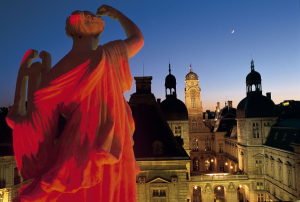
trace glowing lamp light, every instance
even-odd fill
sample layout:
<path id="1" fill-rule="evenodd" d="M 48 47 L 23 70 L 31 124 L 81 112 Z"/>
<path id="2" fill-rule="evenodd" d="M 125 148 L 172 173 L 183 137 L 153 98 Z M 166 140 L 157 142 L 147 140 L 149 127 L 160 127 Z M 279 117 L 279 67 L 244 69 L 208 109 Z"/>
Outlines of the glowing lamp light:
<path id="1" fill-rule="evenodd" d="M 196 191 L 197 187 L 197 186 L 195 186 L 194 188 Z"/>
<path id="2" fill-rule="evenodd" d="M 242 185 L 239 185 L 240 188 L 242 188 Z"/>
<path id="3" fill-rule="evenodd" d="M 212 162 L 215 160 L 211 159 L 211 163 Z"/>
<path id="4" fill-rule="evenodd" d="M 228 164 L 226 161 L 225 165 L 227 166 Z"/>
<path id="5" fill-rule="evenodd" d="M 222 188 L 219 186 L 218 189 L 219 190 Z"/>
<path id="6" fill-rule="evenodd" d="M 233 166 L 229 167 L 232 169 L 233 169 Z"/>

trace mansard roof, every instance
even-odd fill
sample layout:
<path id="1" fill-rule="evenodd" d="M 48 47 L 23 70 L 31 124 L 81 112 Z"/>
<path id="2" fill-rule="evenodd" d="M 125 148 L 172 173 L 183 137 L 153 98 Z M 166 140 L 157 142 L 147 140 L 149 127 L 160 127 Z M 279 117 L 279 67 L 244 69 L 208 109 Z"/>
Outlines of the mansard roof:
<path id="1" fill-rule="evenodd" d="M 268 146 L 289 151 L 294 151 L 294 148 L 289 145 L 294 144 L 300 144 L 300 119 L 294 119 L 290 120 L 283 120 L 279 121 L 274 125 L 272 126 L 267 138 L 266 141 L 265 145 Z"/>

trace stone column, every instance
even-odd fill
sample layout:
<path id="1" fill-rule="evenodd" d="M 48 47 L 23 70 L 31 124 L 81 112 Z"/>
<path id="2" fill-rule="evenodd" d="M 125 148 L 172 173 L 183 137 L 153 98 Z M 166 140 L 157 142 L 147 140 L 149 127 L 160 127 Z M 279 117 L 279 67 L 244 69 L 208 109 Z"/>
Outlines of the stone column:
<path id="1" fill-rule="evenodd" d="M 138 180 L 137 186 L 138 202 L 147 202 L 146 187 L 146 183 L 145 185 L 146 179 L 146 177 L 144 176 L 140 176 L 139 175 Z"/>

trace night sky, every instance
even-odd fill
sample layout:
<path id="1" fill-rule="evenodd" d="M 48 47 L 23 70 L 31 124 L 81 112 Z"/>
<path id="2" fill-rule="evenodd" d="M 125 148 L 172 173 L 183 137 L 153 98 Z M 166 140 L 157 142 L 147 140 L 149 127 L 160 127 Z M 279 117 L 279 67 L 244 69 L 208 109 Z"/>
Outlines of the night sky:
<path id="1" fill-rule="evenodd" d="M 103 3 L 116 8 L 137 24 L 144 36 L 145 44 L 140 52 L 130 59 L 130 64 L 132 76 L 143 76 L 143 65 L 144 67 L 144 76 L 152 76 L 152 91 L 157 98 L 165 99 L 164 81 L 168 73 L 168 66 L 170 60 L 172 73 L 177 78 L 177 95 L 184 103 L 184 77 L 189 71 L 188 67 L 191 63 L 193 71 L 198 74 L 201 91 L 201 99 L 203 106 L 203 110 L 215 110 L 216 103 L 220 102 L 223 108 L 226 100 L 232 100 L 234 108 L 246 95 L 245 79 L 250 70 L 251 57 L 253 58 L 256 70 L 261 74 L 263 95 L 271 91 L 273 100 L 276 104 L 289 99 L 300 100 L 300 36 L 299 32 L 300 18 L 300 9 L 299 0 L 250 0 L 246 1 L 236 0 L 162 1 L 150 0 L 133 0 L 129 1 L 119 0 L 104 1 L 60 0 L 43 1 L 39 0 L 13 0 L 7 1 L 1 0 L 0 5 L 0 51 L 1 72 L 0 77 L 0 107 L 6 107 L 13 104 L 15 85 L 20 64 L 23 56 L 28 49 L 34 49 L 39 52 L 44 50 L 50 53 L 52 57 L 52 66 L 58 62 L 72 48 L 72 40 L 65 35 L 65 20 L 74 10 L 87 10 L 94 13 Z M 106 22 L 104 33 L 100 36 L 100 44 L 104 44 L 112 40 L 127 38 L 118 22 L 107 17 L 102 17 Z M 130 92 L 125 93 L 126 101 L 135 91 L 135 84 Z"/>

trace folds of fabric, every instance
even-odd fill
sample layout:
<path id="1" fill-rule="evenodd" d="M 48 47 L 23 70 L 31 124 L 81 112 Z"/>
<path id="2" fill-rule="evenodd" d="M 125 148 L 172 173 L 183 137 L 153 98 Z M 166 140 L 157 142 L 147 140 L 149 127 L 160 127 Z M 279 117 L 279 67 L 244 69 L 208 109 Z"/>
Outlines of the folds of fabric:
<path id="1" fill-rule="evenodd" d="M 20 121 L 15 122 L 13 131 L 15 156 L 21 174 L 24 179 L 34 178 L 33 182 L 27 186 L 22 187 L 20 194 L 14 201 L 92 201 L 96 200 L 103 201 L 136 201 L 136 182 L 135 175 L 139 170 L 136 164 L 132 148 L 132 136 L 134 129 L 134 124 L 130 109 L 122 93 L 132 88 L 132 78 L 130 74 L 126 44 L 120 40 L 98 47 L 89 60 L 51 82 L 48 86 L 38 90 L 35 94 L 35 105 L 32 114 Z M 59 114 L 63 114 L 67 121 L 65 128 L 54 146 L 53 141 L 56 135 Z"/>

